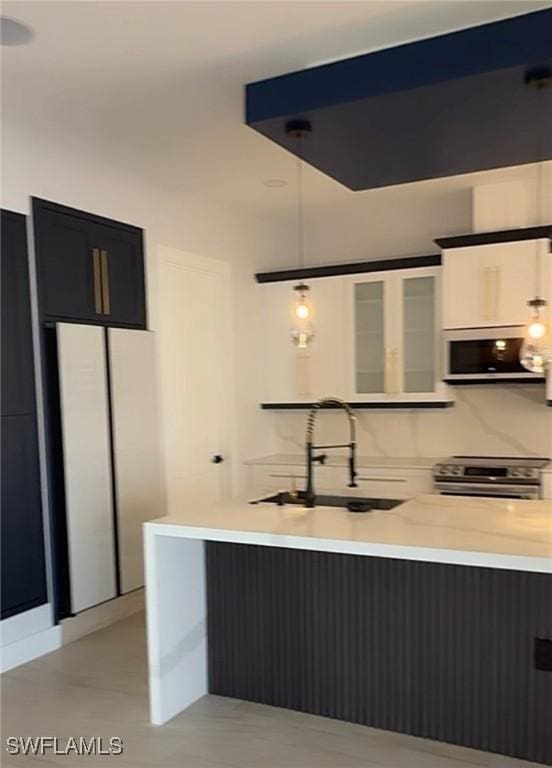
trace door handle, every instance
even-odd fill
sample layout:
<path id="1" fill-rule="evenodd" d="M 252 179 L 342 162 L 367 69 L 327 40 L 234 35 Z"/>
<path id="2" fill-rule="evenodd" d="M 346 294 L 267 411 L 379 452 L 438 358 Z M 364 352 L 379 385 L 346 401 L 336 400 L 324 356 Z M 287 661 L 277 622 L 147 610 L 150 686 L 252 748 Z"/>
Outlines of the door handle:
<path id="1" fill-rule="evenodd" d="M 100 254 L 101 258 L 102 293 L 103 309 L 105 315 L 110 315 L 110 295 L 109 278 L 108 255 L 107 250 L 101 250 Z"/>
<path id="2" fill-rule="evenodd" d="M 212 458 L 212 463 L 219 464 L 223 462 L 224 460 L 223 456 L 219 454 L 215 454 Z"/>
<path id="3" fill-rule="evenodd" d="M 94 305 L 96 314 L 102 314 L 101 284 L 101 277 L 100 254 L 99 249 L 94 248 L 92 253 L 93 263 L 93 273 L 94 295 Z"/>

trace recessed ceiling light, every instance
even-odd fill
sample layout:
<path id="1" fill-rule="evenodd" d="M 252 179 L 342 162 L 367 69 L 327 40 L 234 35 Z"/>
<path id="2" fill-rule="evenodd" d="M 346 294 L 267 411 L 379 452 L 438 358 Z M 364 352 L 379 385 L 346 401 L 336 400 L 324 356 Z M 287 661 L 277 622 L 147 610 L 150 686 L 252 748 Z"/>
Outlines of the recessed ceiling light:
<path id="1" fill-rule="evenodd" d="M 0 16 L 0 42 L 2 46 L 15 46 L 24 45 L 30 43 L 34 37 L 32 29 L 24 24 L 10 17 Z"/>
<path id="2" fill-rule="evenodd" d="M 264 179 L 263 183 L 266 187 L 271 188 L 278 188 L 286 186 L 288 184 L 287 180 L 283 179 L 275 178 Z"/>

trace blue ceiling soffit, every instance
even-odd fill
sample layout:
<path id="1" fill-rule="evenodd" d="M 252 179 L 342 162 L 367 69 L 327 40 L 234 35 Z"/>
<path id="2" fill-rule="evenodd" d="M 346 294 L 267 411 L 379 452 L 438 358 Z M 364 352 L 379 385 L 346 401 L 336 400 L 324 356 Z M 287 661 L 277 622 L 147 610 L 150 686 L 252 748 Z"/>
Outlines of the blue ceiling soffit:
<path id="1" fill-rule="evenodd" d="M 301 155 L 307 162 L 354 191 L 533 162 L 552 158 L 552 87 L 537 92 L 525 85 L 525 75 L 533 69 L 552 68 L 552 9 L 547 9 L 253 83 L 246 85 L 246 123 L 271 140 L 297 154 L 298 140 L 286 134 L 286 123 L 293 119 L 306 119 L 312 123 L 312 134 L 302 141 Z"/>

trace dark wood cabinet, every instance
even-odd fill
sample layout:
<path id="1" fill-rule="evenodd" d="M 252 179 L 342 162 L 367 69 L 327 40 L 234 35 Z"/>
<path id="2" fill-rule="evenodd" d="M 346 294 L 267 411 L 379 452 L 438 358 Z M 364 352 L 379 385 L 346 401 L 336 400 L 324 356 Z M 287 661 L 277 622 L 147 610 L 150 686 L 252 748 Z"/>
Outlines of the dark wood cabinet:
<path id="1" fill-rule="evenodd" d="M 143 232 L 139 228 L 33 197 L 33 218 L 41 319 L 47 321 L 63 320 L 113 326 L 146 328 L 146 310 L 143 241 Z"/>
<path id="2" fill-rule="evenodd" d="M 26 218 L 21 214 L 1 211 L 1 260 L 2 300 L 1 315 L 2 365 L 1 378 L 2 400 L 1 435 L 1 512 L 0 519 L 1 559 L 1 618 L 3 619 L 45 603 L 47 599 L 43 529 L 37 434 L 31 311 L 26 230 Z"/>

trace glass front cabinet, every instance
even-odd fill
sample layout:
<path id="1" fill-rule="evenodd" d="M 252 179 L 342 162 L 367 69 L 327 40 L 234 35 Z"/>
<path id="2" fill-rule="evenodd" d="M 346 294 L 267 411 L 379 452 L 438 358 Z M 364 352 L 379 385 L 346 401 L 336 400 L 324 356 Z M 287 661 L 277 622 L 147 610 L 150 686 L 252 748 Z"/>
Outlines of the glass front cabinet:
<path id="1" fill-rule="evenodd" d="M 445 397 L 446 387 L 441 380 L 440 353 L 441 349 L 440 294 L 440 274 L 437 268 L 416 268 L 417 269 L 362 274 L 345 279 L 346 341 L 348 363 L 347 367 L 346 398 L 351 401 L 381 400 L 416 401 L 439 400 Z"/>
<path id="2" fill-rule="evenodd" d="M 290 338 L 294 296 L 294 281 L 261 285 L 262 311 L 264 315 L 265 342 L 262 350 L 264 386 L 263 402 L 270 404 L 311 402 L 325 396 L 337 396 L 349 402 L 420 402 L 448 400 L 446 384 L 442 382 L 441 360 L 440 268 L 418 268 L 322 278 L 309 280 L 315 336 L 305 351 L 294 348 Z"/>

